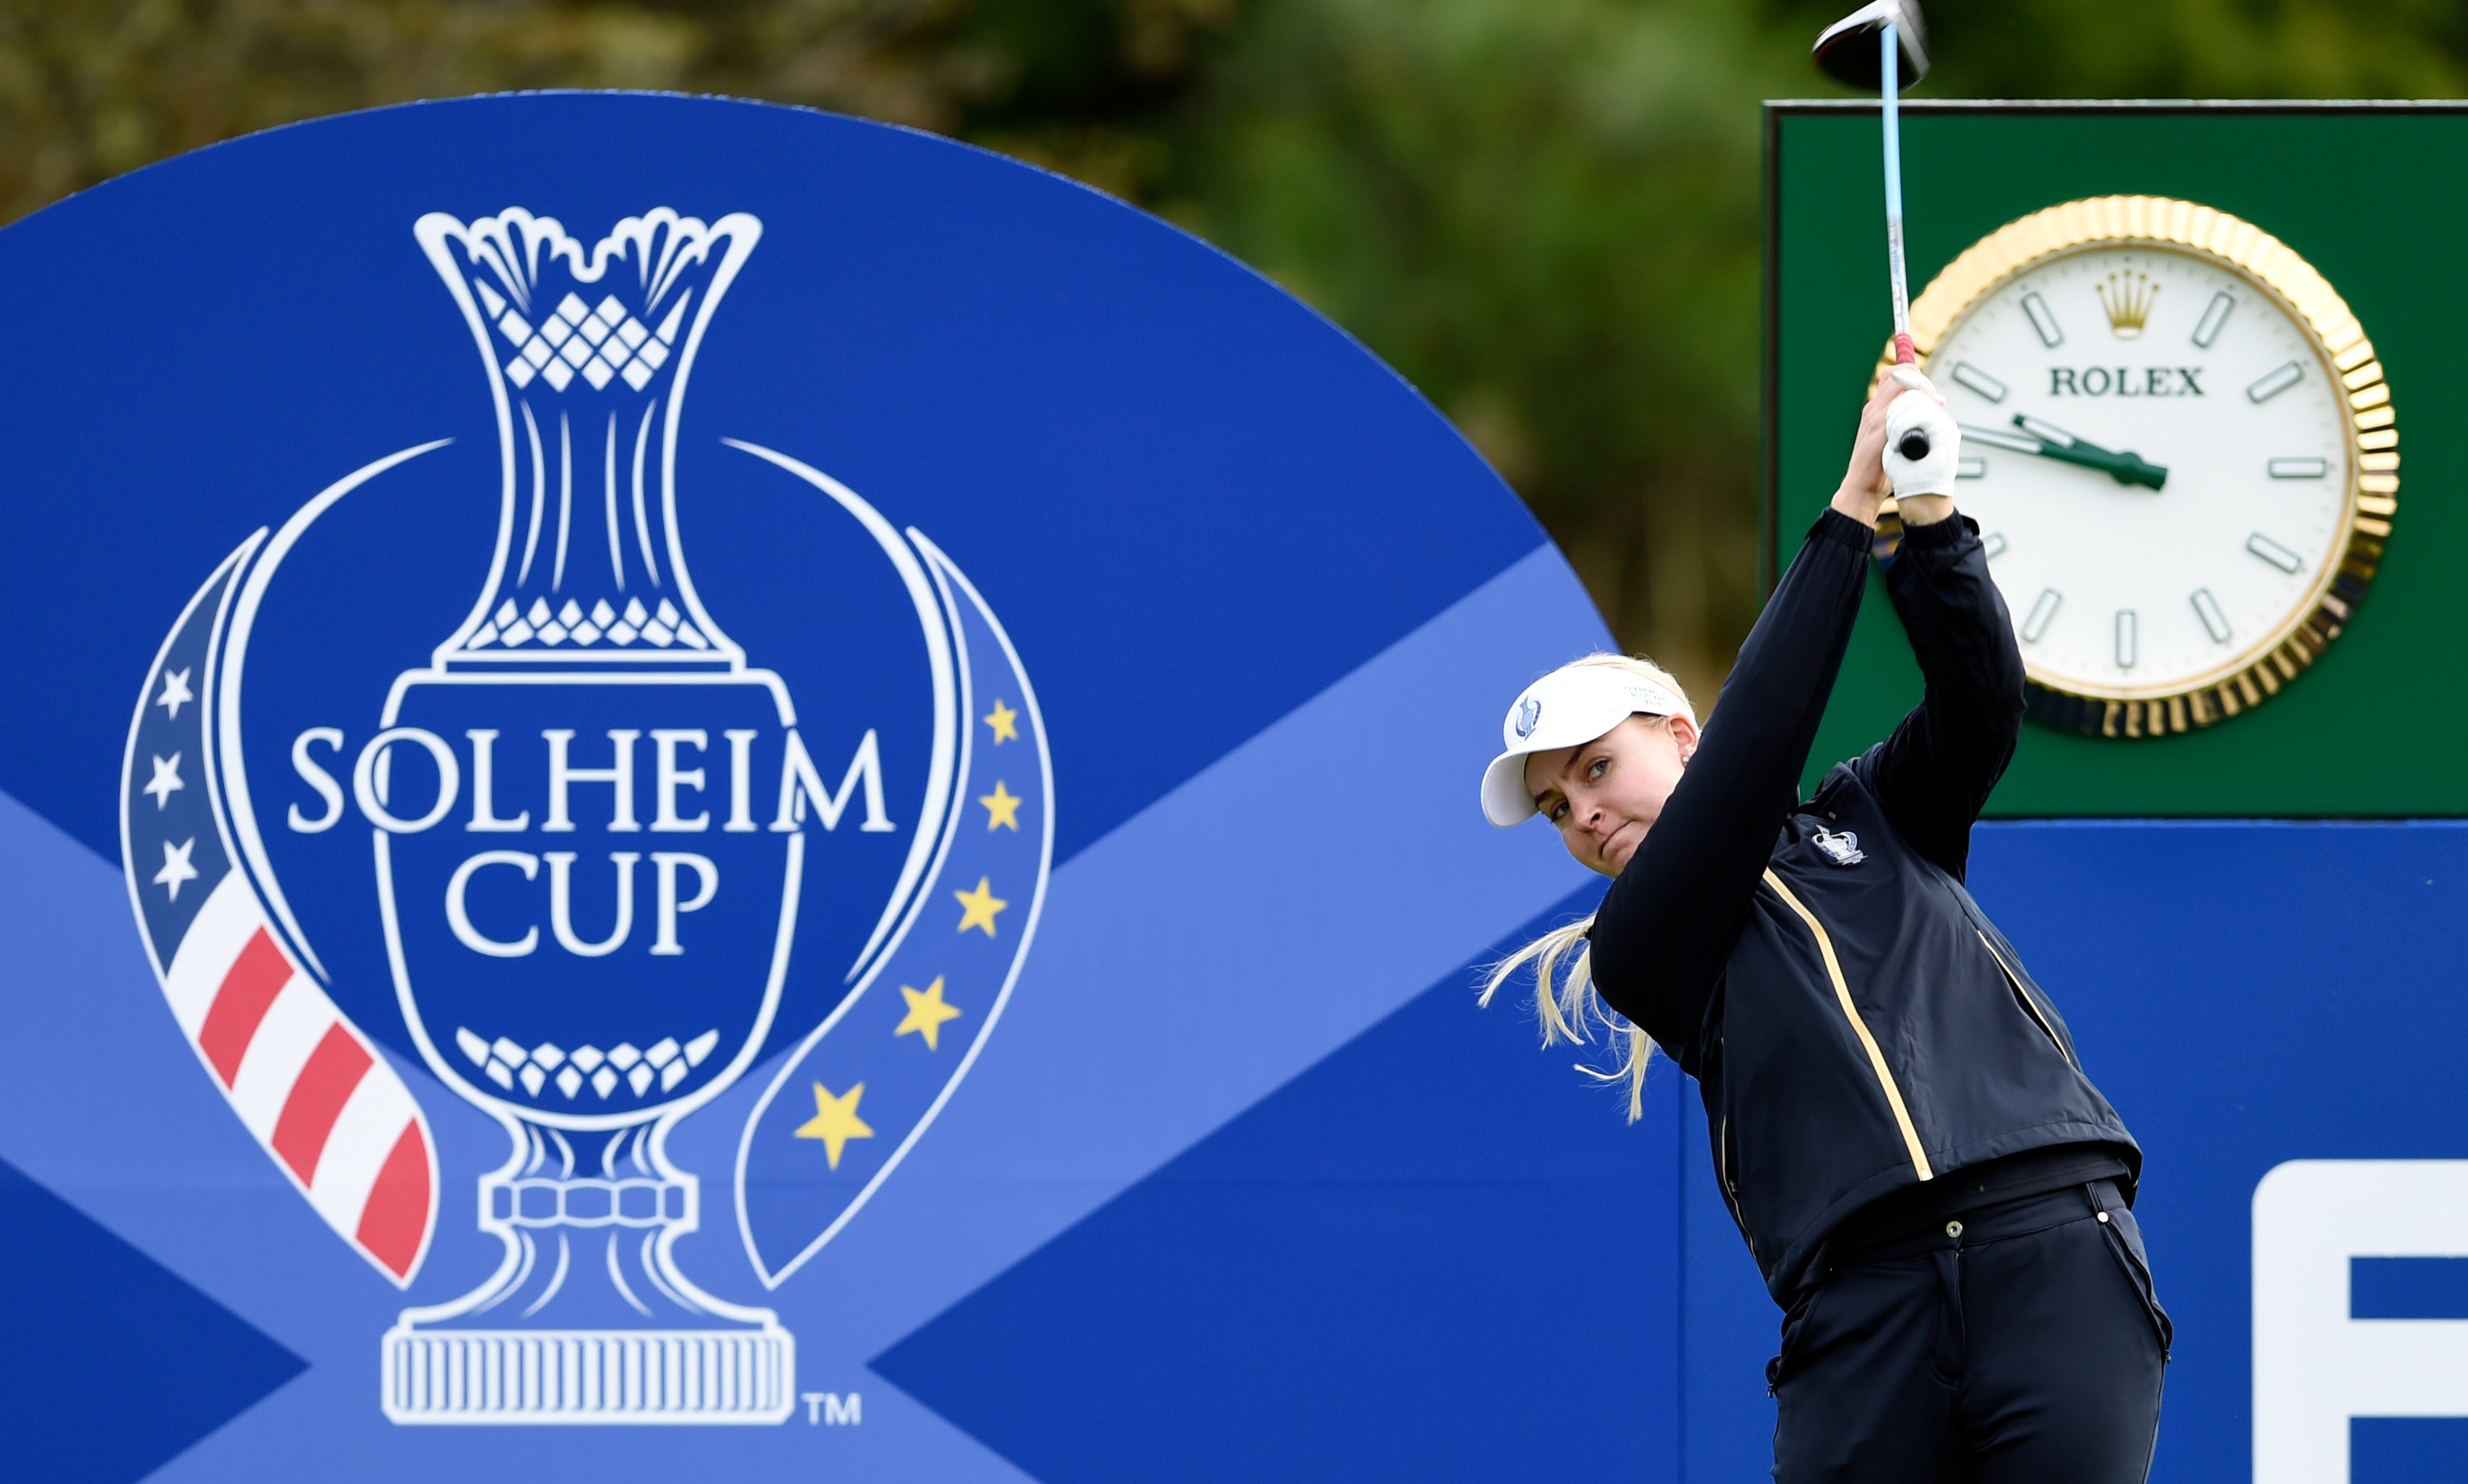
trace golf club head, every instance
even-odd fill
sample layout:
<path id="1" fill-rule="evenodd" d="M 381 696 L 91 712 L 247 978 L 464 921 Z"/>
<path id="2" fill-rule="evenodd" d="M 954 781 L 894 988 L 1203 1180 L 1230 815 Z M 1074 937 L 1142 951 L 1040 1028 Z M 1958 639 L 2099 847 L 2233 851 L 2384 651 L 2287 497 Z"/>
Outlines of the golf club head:
<path id="1" fill-rule="evenodd" d="M 1829 27 L 1818 36 L 1814 49 L 1815 62 L 1824 74 L 1857 89 L 1877 92 L 1883 84 L 1881 49 L 1875 34 L 1888 23 L 1897 28 L 1900 55 L 1898 88 L 1908 88 L 1924 79 L 1929 68 L 1925 26 L 1917 0 L 1873 0 Z"/>

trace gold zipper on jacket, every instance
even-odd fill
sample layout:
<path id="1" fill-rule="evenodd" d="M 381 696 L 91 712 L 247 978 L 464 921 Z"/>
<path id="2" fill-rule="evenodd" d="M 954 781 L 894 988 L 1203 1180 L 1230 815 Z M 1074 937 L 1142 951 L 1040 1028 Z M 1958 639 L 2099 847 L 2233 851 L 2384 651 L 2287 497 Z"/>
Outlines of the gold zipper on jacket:
<path id="1" fill-rule="evenodd" d="M 2029 1015 L 2070 1064 L 2072 1060 L 2052 1025 L 2044 1015 L 2015 970 L 1979 929 L 1975 926 L 1975 932 L 2007 978 L 2018 997 L 2022 1000 Z"/>
<path id="2" fill-rule="evenodd" d="M 1727 1114 L 1718 1124 L 1717 1137 L 1718 1176 L 1725 1201 L 1738 1228 L 1747 1240 L 1753 1259 L 1757 1258 L 1757 1248 L 1754 1235 L 1746 1220 L 1740 1204 L 1735 1182 L 1731 1175 L 1728 1155 Z"/>
<path id="3" fill-rule="evenodd" d="M 1763 878 L 1812 930 L 1840 1005 L 1863 1048 L 1886 1100 L 1920 1180 L 1932 1180 L 1933 1172 L 1904 1100 L 1876 1039 L 1857 1011 L 1828 933 L 1814 914 L 1792 892 L 1770 867 Z"/>

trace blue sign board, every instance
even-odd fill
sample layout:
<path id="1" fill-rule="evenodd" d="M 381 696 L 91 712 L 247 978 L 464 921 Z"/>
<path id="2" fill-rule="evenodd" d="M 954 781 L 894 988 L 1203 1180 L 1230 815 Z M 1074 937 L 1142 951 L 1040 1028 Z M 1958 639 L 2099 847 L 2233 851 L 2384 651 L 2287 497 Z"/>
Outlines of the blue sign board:
<path id="1" fill-rule="evenodd" d="M 1588 896 L 1547 832 L 1493 833 L 1473 799 L 1501 699 L 1607 636 L 1570 572 L 1508 491 L 1412 389 L 1292 298 L 1191 238 L 1071 182 L 940 139 L 803 111 L 678 98 L 572 94 L 415 105 L 260 134 L 118 179 L 0 232 L 0 447 L 11 622 L 0 674 L 0 1448 L 16 1478 L 430 1478 L 567 1470 L 603 1477 L 1019 1479 L 1678 1473 L 1680 1221 L 1676 1085 L 1641 1131 L 1471 993 L 1471 967 Z"/>

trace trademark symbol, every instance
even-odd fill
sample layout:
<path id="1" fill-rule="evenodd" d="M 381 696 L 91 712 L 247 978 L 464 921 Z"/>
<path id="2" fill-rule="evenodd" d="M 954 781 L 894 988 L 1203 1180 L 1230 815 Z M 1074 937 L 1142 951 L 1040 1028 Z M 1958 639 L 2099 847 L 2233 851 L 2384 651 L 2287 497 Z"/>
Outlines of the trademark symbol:
<path id="1" fill-rule="evenodd" d="M 807 1406 L 809 1426 L 856 1426 L 861 1424 L 861 1397 L 854 1392 L 844 1395 L 827 1392 L 805 1392 L 800 1395 Z"/>

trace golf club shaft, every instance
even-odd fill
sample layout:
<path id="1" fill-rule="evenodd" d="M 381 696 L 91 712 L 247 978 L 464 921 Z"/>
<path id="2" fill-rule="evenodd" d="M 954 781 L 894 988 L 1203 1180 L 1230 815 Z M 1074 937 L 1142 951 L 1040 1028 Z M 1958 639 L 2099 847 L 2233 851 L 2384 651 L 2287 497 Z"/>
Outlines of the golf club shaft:
<path id="1" fill-rule="evenodd" d="M 1903 364 L 1915 364 L 1915 349 L 1911 338 L 1904 246 L 1898 104 L 1899 59 L 1897 28 L 1890 23 L 1882 27 L 1882 112 L 1886 223 L 1896 361 Z"/>

